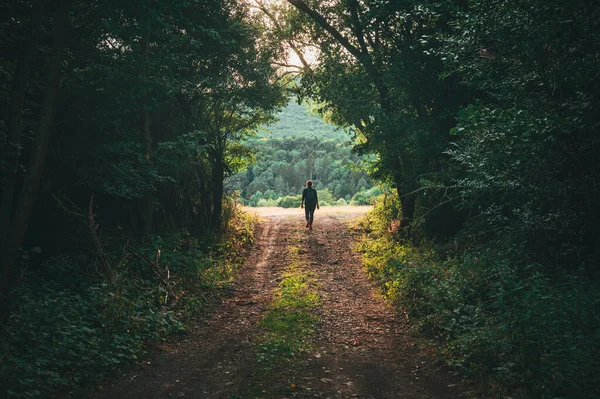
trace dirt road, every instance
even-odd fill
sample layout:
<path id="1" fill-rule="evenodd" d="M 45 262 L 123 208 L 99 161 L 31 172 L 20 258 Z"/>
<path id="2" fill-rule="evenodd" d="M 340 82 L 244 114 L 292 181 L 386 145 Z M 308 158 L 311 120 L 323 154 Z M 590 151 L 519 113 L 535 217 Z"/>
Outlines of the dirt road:
<path id="1" fill-rule="evenodd" d="M 175 338 L 133 370 L 105 383 L 92 397 L 99 398 L 157 398 L 180 397 L 203 398 L 408 398 L 453 398 L 459 396 L 452 387 L 454 382 L 433 360 L 428 352 L 419 348 L 411 339 L 403 319 L 381 300 L 362 270 L 360 255 L 353 250 L 353 238 L 346 224 L 365 210 L 355 207 L 342 212 L 317 212 L 314 231 L 305 230 L 301 214 L 264 216 L 258 232 L 256 247 L 233 286 L 233 294 L 217 307 L 212 315 L 197 325 L 183 338 Z M 257 350 L 265 331 L 260 321 L 269 310 L 285 270 L 292 260 L 291 247 L 297 248 L 298 265 L 313 277 L 320 300 L 318 306 L 311 310 L 317 321 L 306 350 L 293 356 L 267 372 L 257 361 Z"/>

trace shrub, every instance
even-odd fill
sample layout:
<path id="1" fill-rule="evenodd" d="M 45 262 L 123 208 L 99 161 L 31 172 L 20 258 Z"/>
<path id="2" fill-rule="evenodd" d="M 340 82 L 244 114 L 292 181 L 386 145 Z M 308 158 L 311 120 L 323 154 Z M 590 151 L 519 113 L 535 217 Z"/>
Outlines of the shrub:
<path id="1" fill-rule="evenodd" d="M 370 190 L 361 189 L 361 191 L 357 193 L 351 198 L 350 203 L 352 205 L 368 205 L 372 204 L 375 199 L 376 198 L 383 194 L 383 190 L 380 187 L 376 186 L 369 189 Z"/>
<path id="2" fill-rule="evenodd" d="M 20 306 L 11 316 L 2 334 L 3 347 L 1 355 L 0 380 L 6 395 L 17 397 L 45 397 L 55 391 L 71 389 L 79 385 L 99 380 L 118 365 L 137 358 L 144 349 L 144 342 L 152 341 L 183 328 L 182 323 L 176 319 L 174 312 L 160 306 L 156 294 L 156 284 L 149 281 L 137 281 L 125 279 L 110 283 L 81 284 L 76 288 L 61 289 L 51 282 L 35 289 L 24 287 L 17 292 Z"/>
<path id="3" fill-rule="evenodd" d="M 322 189 L 318 190 L 318 194 L 319 204 L 321 205 L 322 202 L 326 202 L 330 204 L 334 203 L 335 201 L 332 194 L 328 188 L 324 188 L 326 189 Z"/>
<path id="4" fill-rule="evenodd" d="M 278 200 L 272 199 L 259 199 L 256 205 L 258 207 L 276 207 L 278 204 Z"/>
<path id="5" fill-rule="evenodd" d="M 113 263 L 109 278 L 103 278 L 98 273 L 94 279 L 72 271 L 86 270 L 86 262 L 93 262 L 93 257 L 63 255 L 36 266 L 35 270 L 23 276 L 23 282 L 13 296 L 18 305 L 0 331 L 0 397 L 48 397 L 58 392 L 71 391 L 84 384 L 97 381 L 113 371 L 116 366 L 135 360 L 143 353 L 147 343 L 156 341 L 174 332 L 183 331 L 185 320 L 206 308 L 206 298 L 217 295 L 223 286 L 229 282 L 243 258 L 243 251 L 252 241 L 254 219 L 241 213 L 233 201 L 224 204 L 224 231 L 218 238 L 210 241 L 182 232 L 153 237 L 147 244 L 126 246 L 129 256 Z M 158 277 L 168 267 L 169 275 Z"/>
<path id="6" fill-rule="evenodd" d="M 302 199 L 302 195 L 292 195 L 294 196 L 289 196 L 283 197 L 278 201 L 279 206 L 285 208 L 289 208 L 300 207 Z"/>
<path id="7" fill-rule="evenodd" d="M 521 247 L 508 240 L 489 241 L 485 247 L 477 247 L 454 258 L 441 258 L 437 252 L 423 244 L 418 248 L 408 241 L 396 238 L 389 228 L 398 214 L 396 200 L 381 198 L 374 210 L 363 223 L 370 235 L 360 246 L 369 275 L 380 284 L 386 296 L 407 313 L 414 326 L 438 342 L 450 363 L 467 375 L 487 382 L 497 390 L 507 390 L 503 394 L 521 397 L 567 397 L 590 398 L 600 396 L 600 388 L 594 380 L 600 368 L 600 359 L 597 355 L 600 344 L 600 315 L 597 311 L 600 306 L 600 285 L 591 278 L 566 273 L 549 275 L 544 267 L 523 260 Z"/>

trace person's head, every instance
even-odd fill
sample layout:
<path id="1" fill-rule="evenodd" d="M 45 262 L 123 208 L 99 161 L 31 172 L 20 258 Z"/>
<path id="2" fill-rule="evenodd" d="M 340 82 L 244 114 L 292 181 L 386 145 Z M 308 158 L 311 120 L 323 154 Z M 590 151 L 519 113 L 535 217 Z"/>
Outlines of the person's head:
<path id="1" fill-rule="evenodd" d="M 309 180 L 306 182 L 306 186 L 310 188 L 312 187 L 313 183 L 311 180 Z"/>

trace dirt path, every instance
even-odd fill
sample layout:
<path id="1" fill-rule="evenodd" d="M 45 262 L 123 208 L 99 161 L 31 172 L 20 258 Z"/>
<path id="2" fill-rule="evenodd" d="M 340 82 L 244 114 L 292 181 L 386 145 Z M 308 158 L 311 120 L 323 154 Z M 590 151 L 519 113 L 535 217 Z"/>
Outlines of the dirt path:
<path id="1" fill-rule="evenodd" d="M 151 355 L 137 368 L 105 384 L 92 396 L 96 398 L 164 398 L 171 397 L 216 398 L 292 397 L 307 398 L 453 398 L 459 396 L 451 387 L 453 381 L 441 370 L 437 370 L 428 354 L 418 349 L 407 333 L 407 326 L 382 300 L 375 297 L 375 290 L 362 271 L 360 256 L 352 250 L 352 238 L 345 223 L 357 215 L 351 211 L 342 213 L 318 213 L 314 231 L 308 232 L 297 215 L 267 216 L 258 233 L 257 246 L 233 286 L 233 295 L 222 303 L 208 319 L 199 323 L 184 337 L 162 346 L 160 351 Z M 289 245 L 297 246 L 301 264 L 316 278 L 320 303 L 315 311 L 319 321 L 308 352 L 297 355 L 292 360 L 266 374 L 260 371 L 256 358 L 257 345 L 264 332 L 260 322 L 273 299 L 273 294 L 290 259 Z"/>

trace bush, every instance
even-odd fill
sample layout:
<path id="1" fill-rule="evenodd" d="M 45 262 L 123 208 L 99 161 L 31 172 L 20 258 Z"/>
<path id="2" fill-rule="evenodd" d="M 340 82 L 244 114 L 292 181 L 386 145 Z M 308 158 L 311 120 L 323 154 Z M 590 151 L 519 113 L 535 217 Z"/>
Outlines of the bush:
<path id="1" fill-rule="evenodd" d="M 259 199 L 256 205 L 258 207 L 274 207 L 278 206 L 278 202 L 280 201 L 273 199 Z"/>
<path id="2" fill-rule="evenodd" d="M 283 197 L 278 201 L 279 206 L 285 208 L 289 208 L 300 207 L 302 199 L 302 195 L 296 195 L 292 196 L 289 196 Z"/>
<path id="3" fill-rule="evenodd" d="M 352 205 L 371 205 L 376 198 L 383 194 L 383 190 L 380 187 L 376 186 L 367 190 L 361 189 L 361 191 L 357 193 L 351 198 L 350 203 Z"/>
<path id="4" fill-rule="evenodd" d="M 261 191 L 257 191 L 256 193 L 251 196 L 248 202 L 248 205 L 254 207 L 256 207 L 259 200 L 262 199 L 263 199 L 263 195 Z"/>
<path id="5" fill-rule="evenodd" d="M 33 290 L 25 286 L 17 293 L 20 306 L 11 316 L 2 334 L 3 346 L 1 356 L 0 381 L 5 395 L 16 397 L 45 397 L 55 391 L 71 389 L 79 385 L 96 381 L 108 374 L 118 365 L 137 358 L 144 350 L 144 342 L 152 341 L 183 328 L 182 323 L 176 319 L 174 312 L 160 306 L 156 293 L 156 285 L 150 281 L 138 281 L 125 279 L 112 283 L 81 284 L 77 288 L 61 289 L 51 282 Z"/>
<path id="6" fill-rule="evenodd" d="M 328 188 L 324 188 L 326 189 L 322 189 L 318 190 L 318 196 L 320 206 L 322 204 L 321 203 L 325 202 L 331 204 L 335 202 L 335 201 L 332 194 Z"/>
<path id="7" fill-rule="evenodd" d="M 206 309 L 206 298 L 217 295 L 243 261 L 243 251 L 252 241 L 254 219 L 240 212 L 232 201 L 224 206 L 224 232 L 215 240 L 203 240 L 184 232 L 152 237 L 146 245 L 126 246 L 129 256 L 113 263 L 109 278 L 90 278 L 72 271 L 85 270 L 86 264 L 94 261 L 93 257 L 71 257 L 64 255 L 35 266 L 35 270 L 23 277 L 23 282 L 12 296 L 18 305 L 0 331 L 0 397 L 48 397 L 57 392 L 71 391 L 82 385 L 97 381 L 109 374 L 118 366 L 136 360 L 144 351 L 147 344 L 184 329 L 185 320 Z M 156 274 L 168 267 L 171 275 L 158 278 Z"/>
<path id="8" fill-rule="evenodd" d="M 520 397 L 567 397 L 590 398 L 600 396 L 600 388 L 594 380 L 600 368 L 600 359 L 597 355 L 600 344 L 600 314 L 596 311 L 600 306 L 600 284 L 592 279 L 567 273 L 547 275 L 543 266 L 522 261 L 522 248 L 505 240 L 488 243 L 486 248 L 476 248 L 454 258 L 442 259 L 434 249 L 417 249 L 410 242 L 396 238 L 390 231 L 398 212 L 396 200 L 382 198 L 363 224 L 370 235 L 360 246 L 369 275 L 380 284 L 388 298 L 409 315 L 415 327 L 437 341 L 447 356 L 448 362 L 469 376 L 486 381 L 497 390 L 505 389 L 504 394 Z"/>

